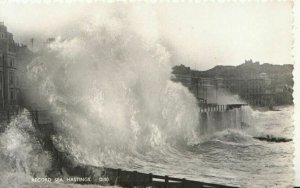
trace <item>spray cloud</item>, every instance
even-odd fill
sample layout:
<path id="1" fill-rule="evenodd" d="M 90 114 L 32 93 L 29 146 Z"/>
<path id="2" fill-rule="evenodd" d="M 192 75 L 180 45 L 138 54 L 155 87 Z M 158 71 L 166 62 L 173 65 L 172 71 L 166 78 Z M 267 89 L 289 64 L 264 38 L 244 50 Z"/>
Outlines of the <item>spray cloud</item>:
<path id="1" fill-rule="evenodd" d="M 133 9 L 128 13 L 123 10 L 102 12 L 98 15 L 87 16 L 80 20 L 73 23 L 74 27 L 69 27 L 34 60 L 28 67 L 28 75 L 42 102 L 47 105 L 53 114 L 59 134 L 54 139 L 59 148 L 75 156 L 79 161 L 93 163 L 98 165 L 109 164 L 118 165 L 119 159 L 129 155 L 143 153 L 165 145 L 173 146 L 184 145 L 197 142 L 198 136 L 197 128 L 199 124 L 198 109 L 195 98 L 186 88 L 170 81 L 171 64 L 169 60 L 170 55 L 160 43 L 155 31 L 155 15 L 150 12 L 147 23 L 151 23 L 151 30 L 150 34 L 145 34 L 146 27 L 139 29 L 140 23 L 135 19 L 137 15 L 146 14 L 138 9 Z M 148 21 L 151 17 L 153 21 Z"/>

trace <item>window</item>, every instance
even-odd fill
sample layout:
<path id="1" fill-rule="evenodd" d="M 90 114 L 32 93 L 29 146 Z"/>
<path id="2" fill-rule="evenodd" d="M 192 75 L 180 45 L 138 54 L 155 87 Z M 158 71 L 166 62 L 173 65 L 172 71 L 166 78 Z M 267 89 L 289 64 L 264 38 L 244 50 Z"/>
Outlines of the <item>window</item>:
<path id="1" fill-rule="evenodd" d="M 14 92 L 12 91 L 10 91 L 10 100 L 13 101 L 14 99 Z"/>
<path id="2" fill-rule="evenodd" d="M 0 72 L 0 96 L 2 92 L 2 72 Z"/>
<path id="3" fill-rule="evenodd" d="M 9 67 L 13 67 L 14 59 L 13 58 L 9 58 L 8 56 L 7 61 L 7 66 Z"/>
<path id="4" fill-rule="evenodd" d="M 10 72 L 9 75 L 9 84 L 13 85 L 14 81 L 14 76 L 13 72 Z"/>

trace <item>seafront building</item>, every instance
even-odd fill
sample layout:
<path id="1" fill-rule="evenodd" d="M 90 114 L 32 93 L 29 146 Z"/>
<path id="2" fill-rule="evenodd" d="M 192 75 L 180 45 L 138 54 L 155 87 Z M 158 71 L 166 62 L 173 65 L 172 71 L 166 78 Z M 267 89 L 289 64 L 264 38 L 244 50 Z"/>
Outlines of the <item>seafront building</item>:
<path id="1" fill-rule="evenodd" d="M 5 26 L 3 22 L 0 22 L 0 109 L 4 109 L 8 110 L 17 108 L 18 104 L 18 93 L 19 93 L 17 73 L 17 67 L 18 67 L 16 59 L 17 49 L 18 45 L 14 42 L 13 35 L 13 34 L 7 31 L 7 27 Z"/>
<path id="2" fill-rule="evenodd" d="M 190 90 L 198 100 L 201 103 L 218 103 L 231 102 L 229 101 L 225 101 L 221 99 L 223 94 L 238 95 L 243 100 L 249 104 L 255 106 L 263 106 L 284 105 L 291 104 L 293 100 L 292 95 L 292 84 L 290 83 L 292 72 L 288 66 L 290 65 L 283 65 L 287 67 L 276 65 L 273 66 L 272 74 L 263 72 L 263 66 L 272 66 L 274 65 L 259 65 L 259 63 L 254 63 L 250 60 L 245 62 L 245 64 L 239 65 L 238 68 L 231 66 L 219 66 L 207 71 L 197 71 L 183 65 L 178 66 L 173 69 L 173 75 L 171 79 L 176 82 L 180 82 Z M 278 73 L 283 73 L 276 75 Z"/>

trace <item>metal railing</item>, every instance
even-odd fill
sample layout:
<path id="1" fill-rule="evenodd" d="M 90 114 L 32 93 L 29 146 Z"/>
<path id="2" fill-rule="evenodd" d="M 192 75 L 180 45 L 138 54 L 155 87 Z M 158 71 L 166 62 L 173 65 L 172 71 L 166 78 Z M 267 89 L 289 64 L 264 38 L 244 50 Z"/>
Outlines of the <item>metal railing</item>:
<path id="1" fill-rule="evenodd" d="M 223 105 L 217 104 L 205 103 L 201 103 L 203 104 L 199 104 L 200 112 L 200 113 L 207 112 L 222 112 L 235 109 L 237 108 L 241 108 L 242 106 L 246 106 L 249 104 L 229 104 Z"/>
<path id="2" fill-rule="evenodd" d="M 109 184 L 113 185 L 117 185 L 127 187 L 148 187 L 150 186 L 156 188 L 232 188 L 235 186 L 231 186 L 209 183 L 207 183 L 198 181 L 188 180 L 184 178 L 178 178 L 167 176 L 155 175 L 151 173 L 148 174 L 135 171 L 129 171 L 118 169 L 108 168 L 104 168 L 104 176 L 108 177 L 109 181 Z M 103 171 L 103 167 L 98 169 Z M 97 170 L 97 167 L 93 167 L 96 168 Z"/>

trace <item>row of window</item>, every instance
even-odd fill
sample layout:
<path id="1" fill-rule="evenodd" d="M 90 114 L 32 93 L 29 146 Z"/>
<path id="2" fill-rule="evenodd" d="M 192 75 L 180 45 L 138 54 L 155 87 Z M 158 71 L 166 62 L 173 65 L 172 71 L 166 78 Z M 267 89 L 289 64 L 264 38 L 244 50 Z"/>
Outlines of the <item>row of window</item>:
<path id="1" fill-rule="evenodd" d="M 9 84 L 12 85 L 14 84 L 14 74 L 15 73 L 11 72 L 9 74 Z"/>
<path id="2" fill-rule="evenodd" d="M 9 72 L 9 85 L 13 85 L 15 82 L 15 76 L 14 72 Z M 0 90 L 2 87 L 2 82 L 3 84 L 2 78 L 2 74 L 4 73 L 0 72 Z"/>
<path id="3" fill-rule="evenodd" d="M 17 93 L 15 91 L 11 90 L 10 92 L 9 99 L 10 101 L 14 101 L 17 100 Z M 0 100 L 3 96 L 2 95 L 2 90 L 0 90 Z"/>
<path id="4" fill-rule="evenodd" d="M 9 98 L 11 101 L 16 100 L 16 95 L 14 91 L 15 90 L 10 89 L 9 96 Z M 15 73 L 11 72 L 9 74 L 9 84 L 12 85 L 14 84 L 14 74 Z M 2 95 L 3 83 L 2 72 L 0 72 L 0 95 Z"/>
<path id="5" fill-rule="evenodd" d="M 9 67 L 15 67 L 16 63 L 15 58 L 9 57 L 8 57 L 6 62 L 8 63 L 6 65 Z M 3 66 L 3 62 L 4 62 L 3 56 L 0 55 L 0 66 Z"/>
<path id="6" fill-rule="evenodd" d="M 0 37 L 1 39 L 5 39 L 6 37 L 4 33 L 1 33 Z"/>
<path id="7" fill-rule="evenodd" d="M 13 101 L 17 100 L 17 96 L 16 92 L 15 92 L 12 90 L 10 90 L 9 100 L 12 101 Z M 4 97 L 2 95 L 2 90 L 0 90 L 0 98 Z"/>

